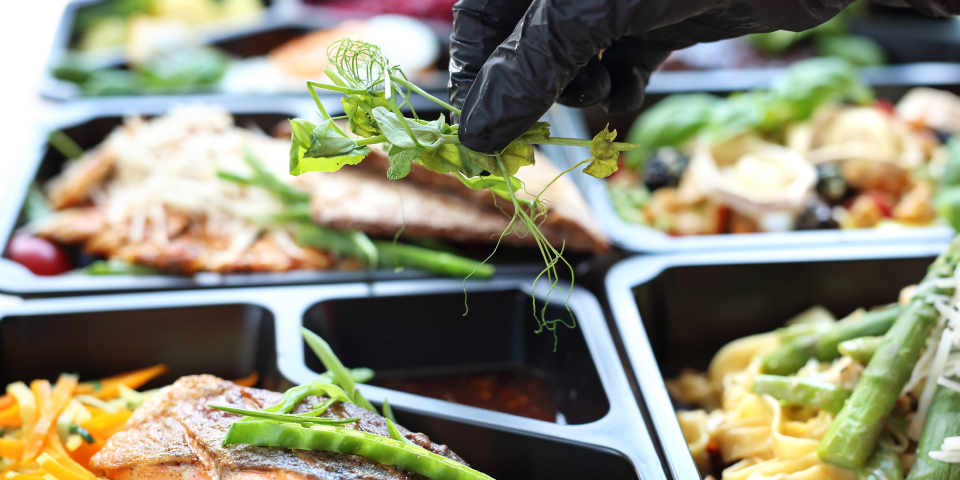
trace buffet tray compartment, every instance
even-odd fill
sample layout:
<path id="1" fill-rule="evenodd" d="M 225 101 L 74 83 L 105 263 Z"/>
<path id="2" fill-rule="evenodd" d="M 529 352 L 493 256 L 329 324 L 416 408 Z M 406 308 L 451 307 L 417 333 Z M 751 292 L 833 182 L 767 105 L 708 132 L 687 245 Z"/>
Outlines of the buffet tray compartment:
<path id="1" fill-rule="evenodd" d="M 775 330 L 791 317 L 814 305 L 822 305 L 839 318 L 860 307 L 868 307 L 897 301 L 900 289 L 921 280 L 933 259 L 946 247 L 946 243 L 916 245 L 783 249 L 742 252 L 689 253 L 654 256 L 637 256 L 621 261 L 610 270 L 606 278 L 607 301 L 627 361 L 628 375 L 641 400 L 641 405 L 658 445 L 665 454 L 665 465 L 669 475 L 677 479 L 699 478 L 674 412 L 674 407 L 665 388 L 664 379 L 676 377 L 685 367 L 704 372 L 712 357 L 727 342 L 750 335 Z"/>
<path id="2" fill-rule="evenodd" d="M 137 114 L 148 116 L 162 115 L 177 105 L 210 105 L 222 107 L 234 116 L 236 125 L 261 129 L 268 133 L 278 122 L 295 117 L 317 119 L 316 106 L 312 100 L 289 97 L 239 97 L 216 95 L 169 97 L 109 98 L 76 101 L 57 108 L 53 117 L 35 132 L 35 138 L 27 139 L 33 146 L 33 157 L 17 164 L 12 174 L 14 179 L 6 192 L 0 192 L 0 252 L 4 251 L 14 231 L 25 223 L 23 214 L 30 183 L 43 184 L 61 171 L 67 159 L 47 143 L 49 132 L 61 130 L 85 150 L 100 144 L 114 128 L 121 124 L 125 116 Z M 434 276 L 426 272 L 408 269 L 399 272 L 392 269 L 349 271 L 344 270 L 222 274 L 201 272 L 191 277 L 163 275 L 128 276 L 124 275 L 72 275 L 38 276 L 8 258 L 0 257 L 0 293 L 31 297 L 157 290 L 325 283 L 424 278 Z M 532 248 L 504 247 L 491 261 L 497 265 L 497 275 L 534 274 L 543 268 L 539 254 Z M 542 118 L 555 125 L 555 134 L 567 136 L 574 126 L 566 108 L 557 106 Z M 564 156 L 574 152 L 565 147 L 545 144 L 541 150 L 559 166 L 573 161 Z M 434 118 L 441 113 L 436 105 L 416 95 L 412 104 L 423 118 Z M 331 115 L 340 115 L 343 108 L 338 98 L 324 96 L 321 101 Z M 588 256 L 569 254 L 571 264 L 582 267 L 589 260 Z M 76 264 L 82 257 L 78 247 L 68 250 Z M 481 251 L 473 254 L 481 260 L 489 252 Z"/>
<path id="3" fill-rule="evenodd" d="M 310 328 L 328 340 L 347 367 L 367 366 L 395 376 L 427 367 L 443 367 L 452 374 L 473 372 L 475 366 L 505 361 L 519 368 L 545 371 L 568 423 L 533 419 L 369 385 L 360 385 L 363 395 L 379 406 L 388 398 L 401 424 L 448 445 L 476 468 L 500 480 L 539 478 L 574 479 L 654 480 L 667 478 L 630 388 L 596 298 L 581 288 L 574 288 L 568 305 L 578 320 L 577 329 L 560 329 L 555 353 L 553 338 L 548 332 L 537 335 L 530 305 L 533 277 L 466 283 L 445 279 L 325 285 L 124 294 L 25 300 L 0 308 L 0 382 L 56 377 L 62 371 L 74 371 L 85 381 L 159 363 L 169 364 L 170 373 L 145 387 L 166 385 L 181 375 L 208 373 L 235 380 L 259 372 L 259 387 L 281 390 L 316 378 L 318 368 L 301 338 L 299 326 Z M 566 312 L 562 300 L 553 300 L 550 313 Z M 534 295 L 542 303 L 548 291 L 538 287 Z M 464 293 L 471 311 L 464 317 Z"/>

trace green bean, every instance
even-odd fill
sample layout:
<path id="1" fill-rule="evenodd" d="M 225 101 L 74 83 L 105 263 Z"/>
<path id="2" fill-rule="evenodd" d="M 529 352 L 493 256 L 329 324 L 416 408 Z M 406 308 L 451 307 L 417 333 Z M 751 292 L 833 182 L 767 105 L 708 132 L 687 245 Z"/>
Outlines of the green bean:
<path id="1" fill-rule="evenodd" d="M 109 260 L 98 260 L 85 267 L 84 271 L 91 275 L 159 275 L 164 273 L 153 267 L 137 264 L 115 259 Z"/>
<path id="2" fill-rule="evenodd" d="M 362 396 L 356 388 L 356 384 L 351 371 L 344 366 L 337 357 L 328 343 L 311 331 L 301 326 L 301 333 L 308 345 L 318 357 L 323 364 L 332 374 L 336 382 L 343 390 L 349 398 L 347 401 L 353 403 L 374 413 L 378 413 L 374 406 Z"/>
<path id="3" fill-rule="evenodd" d="M 374 376 L 374 371 L 368 368 L 354 368 L 349 370 L 356 383 L 368 383 Z M 320 374 L 317 381 L 325 381 L 328 383 L 335 383 L 335 379 L 333 375 L 329 370 Z"/>
<path id="4" fill-rule="evenodd" d="M 264 409 L 264 412 L 285 414 L 289 413 L 305 398 L 312 395 L 319 396 L 323 395 L 343 402 L 352 403 L 351 399 L 342 388 L 326 382 L 320 381 L 315 381 L 293 387 L 285 392 L 280 402 L 276 405 Z"/>
<path id="5" fill-rule="evenodd" d="M 374 268 L 378 265 L 379 256 L 377 249 L 365 233 L 358 231 L 345 231 L 324 227 L 308 222 L 302 222 L 296 234 L 295 239 L 298 244 L 324 250 L 339 255 L 347 256 L 357 259 L 369 267 Z"/>
<path id="6" fill-rule="evenodd" d="M 412 444 L 414 443 L 401 434 L 395 423 L 391 418 L 385 417 L 386 422 L 390 436 L 390 438 L 406 443 Z"/>
<path id="7" fill-rule="evenodd" d="M 309 428 L 291 424 L 284 424 L 266 421 L 236 422 L 229 429 L 224 439 L 223 445 L 246 444 L 304 450 L 325 451 L 362 456 L 386 465 L 392 465 L 434 480 L 493 480 L 491 477 L 453 460 L 436 454 L 418 446 L 390 438 L 350 429 L 325 425 L 315 425 Z"/>
<path id="8" fill-rule="evenodd" d="M 252 418 L 303 424 L 310 424 L 339 425 L 354 423 L 358 421 L 360 417 L 350 418 L 330 418 L 306 415 L 286 414 L 275 413 L 237 408 L 225 406 L 207 405 L 207 407 Z"/>
<path id="9" fill-rule="evenodd" d="M 927 299 L 930 294 L 950 294 L 954 289 L 940 287 L 933 283 L 936 279 L 951 278 L 960 258 L 960 236 L 953 239 L 948 247 L 930 267 L 926 276 L 909 304 L 886 334 L 882 343 L 868 364 L 857 384 L 852 395 L 830 426 L 818 448 L 818 455 L 823 461 L 843 468 L 856 469 L 862 467 L 873 450 L 887 417 L 895 405 L 902 389 L 907 382 L 938 317 L 937 309 Z"/>
<path id="10" fill-rule="evenodd" d="M 819 408 L 834 414 L 840 410 L 852 392 L 829 383 L 819 382 L 792 377 L 762 374 L 755 376 L 753 384 L 753 392 L 770 395 L 785 404 L 806 406 Z"/>
<path id="11" fill-rule="evenodd" d="M 884 434 L 878 442 L 873 453 L 868 459 L 865 465 L 857 471 L 857 480 L 903 480 L 903 471 L 899 456 L 897 452 L 892 446 L 892 441 L 889 434 Z"/>
<path id="12" fill-rule="evenodd" d="M 396 423 L 396 419 L 389 401 L 385 397 L 382 407 L 383 416 L 387 419 Z"/>
<path id="13" fill-rule="evenodd" d="M 414 268 L 444 275 L 464 277 L 471 274 L 477 278 L 491 278 L 495 272 L 495 266 L 445 252 L 409 245 L 396 243 L 389 241 L 373 241 L 379 252 L 380 265 L 387 268 L 396 267 Z"/>
<path id="14" fill-rule="evenodd" d="M 893 305 L 882 309 L 868 312 L 862 317 L 856 320 L 837 323 L 834 327 L 822 334 L 817 344 L 816 351 L 816 358 L 821 361 L 829 361 L 840 357 L 838 347 L 841 342 L 861 337 L 884 335 L 891 327 L 905 308 L 899 305 Z"/>
<path id="15" fill-rule="evenodd" d="M 837 346 L 839 353 L 850 357 L 854 360 L 862 364 L 867 364 L 873 356 L 883 340 L 883 336 L 873 336 L 869 337 L 862 337 L 842 342 Z"/>
<path id="16" fill-rule="evenodd" d="M 929 457 L 930 452 L 939 450 L 946 437 L 960 436 L 960 393 L 939 385 L 931 404 L 917 448 L 916 460 L 907 477 L 908 480 L 955 480 L 960 478 L 960 464 L 944 462 Z"/>
<path id="17" fill-rule="evenodd" d="M 48 143 L 69 160 L 77 159 L 83 156 L 84 150 L 70 137 L 60 130 L 54 130 L 49 133 L 48 138 Z"/>
<path id="18" fill-rule="evenodd" d="M 777 349 L 765 356 L 762 361 L 761 370 L 764 373 L 776 375 L 789 375 L 795 373 L 803 367 L 814 354 L 818 337 L 812 334 L 797 337 L 780 345 Z"/>

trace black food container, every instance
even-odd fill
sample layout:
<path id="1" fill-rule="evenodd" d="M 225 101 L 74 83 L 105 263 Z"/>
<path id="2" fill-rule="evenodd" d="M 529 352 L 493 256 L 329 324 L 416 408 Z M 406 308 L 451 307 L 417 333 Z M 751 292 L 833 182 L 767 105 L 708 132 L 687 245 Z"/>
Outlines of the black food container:
<path id="1" fill-rule="evenodd" d="M 258 97 L 243 98 L 211 95 L 200 96 L 134 98 L 115 98 L 73 102 L 57 109 L 54 118 L 36 132 L 36 137 L 28 140 L 34 142 L 34 156 L 21 164 L 0 203 L 0 252 L 4 251 L 13 233 L 22 223 L 22 216 L 29 186 L 33 181 L 42 184 L 60 172 L 66 160 L 64 156 L 47 144 L 47 136 L 50 131 L 61 130 L 86 150 L 101 143 L 114 128 L 122 123 L 124 116 L 135 114 L 151 116 L 166 113 L 172 106 L 202 104 L 221 106 L 234 115 L 236 124 L 242 127 L 254 126 L 269 132 L 276 124 L 288 118 L 298 117 L 316 119 L 316 104 L 310 99 Z M 39 276 L 7 258 L 0 257 L 0 293 L 31 297 L 113 292 L 320 283 L 334 283 L 431 277 L 429 273 L 408 269 L 399 272 L 389 269 L 370 271 L 295 271 L 283 273 L 264 273 L 222 274 L 201 272 L 191 277 L 151 275 L 73 275 Z M 491 261 L 497 265 L 497 275 L 538 272 L 543 269 L 542 260 L 535 248 L 501 248 Z M 569 136 L 575 122 L 569 109 L 557 106 L 543 118 L 552 124 L 557 135 Z M 573 161 L 562 157 L 574 152 L 566 147 L 545 144 L 541 150 L 559 166 Z M 418 96 L 413 96 L 414 107 L 422 117 L 431 118 L 441 113 L 437 106 Z M 566 256 L 578 270 L 588 268 L 593 259 L 588 255 L 571 253 Z M 322 100 L 328 112 L 336 116 L 343 110 L 338 98 L 324 96 Z M 82 255 L 79 249 L 67 249 L 77 262 Z M 488 252 L 483 250 L 476 255 L 481 261 Z"/>
<path id="2" fill-rule="evenodd" d="M 573 175 L 597 220 L 610 238 L 612 244 L 628 252 L 641 253 L 659 253 L 763 248 L 821 246 L 945 242 L 953 236 L 955 230 L 945 225 L 891 229 L 843 229 L 708 235 L 672 236 L 654 228 L 626 221 L 618 215 L 611 200 L 606 180 L 582 175 Z M 928 86 L 960 93 L 960 64 L 932 63 L 924 64 L 900 65 L 875 69 L 864 69 L 864 76 L 868 84 L 873 85 L 878 98 L 885 98 L 895 102 L 913 87 Z M 736 91 L 765 86 L 783 70 L 766 69 L 749 72 L 740 71 L 712 72 L 664 72 L 678 75 L 676 79 L 657 81 L 657 74 L 652 78 L 645 104 L 645 109 L 671 93 L 705 91 L 721 95 L 727 95 Z M 584 113 L 575 109 L 571 114 L 576 116 L 572 131 L 574 136 L 589 138 L 590 132 L 601 130 L 607 122 L 611 130 L 616 128 L 623 139 L 638 114 L 608 115 L 589 110 Z M 701 85 L 695 77 L 703 74 L 718 75 L 711 88 Z M 566 159 L 589 158 L 587 148 L 572 148 Z"/>
<path id="3" fill-rule="evenodd" d="M 615 265 L 606 276 L 608 302 L 627 360 L 628 374 L 634 387 L 638 389 L 643 408 L 659 447 L 665 454 L 665 465 L 669 476 L 678 480 L 699 478 L 695 464 L 689 453 L 663 379 L 675 378 L 685 367 L 704 372 L 712 357 L 727 342 L 750 335 L 774 330 L 794 315 L 814 305 L 822 305 L 839 317 L 861 307 L 868 307 L 897 301 L 900 289 L 921 280 L 933 259 L 946 247 L 946 242 L 916 245 L 783 249 L 743 252 L 692 253 L 630 258 Z"/>
<path id="4" fill-rule="evenodd" d="M 266 7 L 260 16 L 230 28 L 220 28 L 202 34 L 202 43 L 213 46 L 235 58 L 246 58 L 265 55 L 288 41 L 314 31 L 334 27 L 344 21 L 363 17 L 359 13 L 333 8 L 305 4 L 297 0 L 264 0 Z M 70 55 L 76 39 L 75 27 L 78 15 L 84 9 L 103 0 L 75 0 L 67 5 L 59 22 L 45 73 L 40 86 L 40 94 L 45 98 L 58 101 L 76 100 L 83 97 L 83 93 L 76 84 L 53 77 L 53 70 Z M 440 53 L 434 66 L 436 70 L 418 80 L 419 86 L 432 93 L 446 98 L 448 51 L 450 26 L 434 21 L 425 23 L 435 35 Z M 87 62 L 101 68 L 113 67 L 126 68 L 122 47 L 108 47 L 83 56 Z M 208 89 L 198 88 L 191 91 L 176 93 L 199 95 L 213 93 Z M 300 92 L 279 94 L 279 96 L 295 96 L 306 97 L 308 92 L 305 86 Z M 255 95 L 278 95 L 266 92 Z"/>
<path id="5" fill-rule="evenodd" d="M 537 334 L 530 301 L 543 302 L 548 289 L 538 287 L 533 297 L 532 277 L 465 284 L 458 280 L 431 280 L 131 294 L 27 300 L 0 308 L 0 383 L 55 377 L 62 371 L 77 371 L 84 381 L 160 363 L 169 365 L 170 373 L 146 386 L 150 388 L 170 383 L 182 375 L 209 373 L 233 380 L 258 372 L 260 388 L 281 389 L 314 379 L 324 369 L 301 340 L 300 325 L 324 337 L 347 367 L 369 366 L 386 379 L 415 378 L 441 371 L 448 377 L 502 369 L 538 376 L 550 391 L 558 414 L 553 421 L 537 420 L 370 385 L 361 385 L 362 394 L 378 405 L 388 398 L 401 424 L 451 448 L 478 469 L 500 480 L 540 478 L 565 479 L 657 480 L 666 478 L 658 455 L 633 396 L 596 297 L 575 287 L 567 305 L 578 321 L 575 329 L 561 328 L 556 339 L 548 332 Z M 548 317 L 571 320 L 560 295 L 547 310 Z"/>

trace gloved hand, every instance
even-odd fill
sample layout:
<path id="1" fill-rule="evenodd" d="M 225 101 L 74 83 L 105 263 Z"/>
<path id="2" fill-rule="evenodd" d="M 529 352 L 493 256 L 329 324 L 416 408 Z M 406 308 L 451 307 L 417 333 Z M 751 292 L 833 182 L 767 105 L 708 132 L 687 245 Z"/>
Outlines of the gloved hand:
<path id="1" fill-rule="evenodd" d="M 796 31 L 813 28 L 834 16 L 854 0 L 461 0 L 454 7 L 454 27 L 451 39 L 450 86 L 451 103 L 461 109 L 459 137 L 462 143 L 473 150 L 490 153 L 500 150 L 528 129 L 557 101 L 566 105 L 583 107 L 600 103 L 610 114 L 639 109 L 650 74 L 672 51 L 698 43 L 782 29 Z"/>

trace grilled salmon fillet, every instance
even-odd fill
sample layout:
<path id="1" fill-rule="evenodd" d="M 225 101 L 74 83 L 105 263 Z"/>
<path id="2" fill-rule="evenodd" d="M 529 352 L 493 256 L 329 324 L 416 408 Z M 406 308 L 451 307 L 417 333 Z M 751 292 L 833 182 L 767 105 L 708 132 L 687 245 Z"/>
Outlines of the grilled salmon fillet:
<path id="1" fill-rule="evenodd" d="M 90 465 L 98 475 L 114 480 L 349 480 L 424 479 L 424 477 L 356 455 L 242 445 L 222 446 L 226 432 L 241 416 L 212 409 L 205 405 L 221 405 L 249 409 L 260 409 L 279 403 L 282 394 L 274 392 L 240 386 L 210 375 L 184 377 L 157 393 L 138 408 L 128 422 L 125 430 L 110 438 L 104 448 L 91 459 Z M 333 418 L 359 417 L 360 421 L 343 427 L 389 437 L 384 418 L 352 404 L 336 403 L 323 416 Z M 446 446 L 432 443 L 427 436 L 398 427 L 402 434 L 413 442 L 437 454 L 466 463 Z M 326 399 L 320 397 L 307 397 L 294 412 L 307 411 Z"/>

